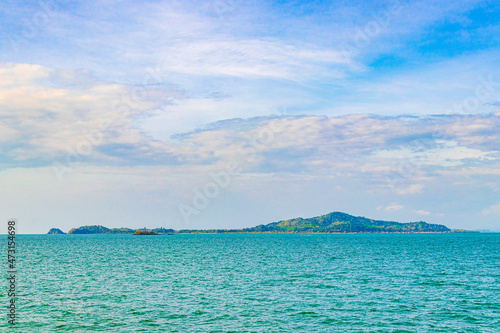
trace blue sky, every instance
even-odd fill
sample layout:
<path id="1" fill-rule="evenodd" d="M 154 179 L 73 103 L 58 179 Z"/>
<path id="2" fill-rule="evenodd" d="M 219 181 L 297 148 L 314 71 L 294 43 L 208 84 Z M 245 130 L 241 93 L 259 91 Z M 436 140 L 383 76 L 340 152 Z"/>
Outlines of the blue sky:
<path id="1" fill-rule="evenodd" d="M 500 230 L 499 160 L 500 88 L 500 6 L 497 1 L 358 1 L 203 1 L 6 1 L 1 10 L 0 56 L 0 211 L 2 219 L 16 217 L 24 233 L 44 233 L 51 227 L 69 228 L 87 224 L 134 227 L 211 228 L 245 227 L 298 216 L 307 217 L 337 211 L 381 219 L 404 221 L 423 220 L 456 228 Z"/>

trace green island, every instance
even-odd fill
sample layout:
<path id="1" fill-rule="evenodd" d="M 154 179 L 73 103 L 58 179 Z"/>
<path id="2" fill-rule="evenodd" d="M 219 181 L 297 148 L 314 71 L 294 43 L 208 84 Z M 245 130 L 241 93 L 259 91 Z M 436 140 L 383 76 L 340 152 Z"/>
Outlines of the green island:
<path id="1" fill-rule="evenodd" d="M 405 223 L 390 221 L 374 220 L 363 217 L 359 217 L 340 212 L 333 212 L 328 214 L 310 218 L 297 218 L 264 224 L 249 228 L 237 229 L 185 229 L 179 230 L 160 228 L 151 229 L 107 228 L 100 225 L 92 225 L 73 228 L 67 234 L 120 234 L 153 235 L 192 234 L 210 234 L 233 233 L 440 233 L 473 232 L 465 230 L 452 230 L 443 225 L 437 224 L 432 224 L 422 221 Z M 47 233 L 52 234 L 65 234 L 59 229 L 53 228 Z"/>
<path id="2" fill-rule="evenodd" d="M 68 234 L 130 234 L 143 235 L 147 234 L 152 235 L 172 234 L 176 231 L 173 229 L 158 228 L 152 229 L 148 229 L 144 228 L 140 229 L 123 228 L 107 228 L 103 226 L 99 225 L 89 225 L 76 228 L 73 228 L 68 231 Z"/>
<path id="3" fill-rule="evenodd" d="M 53 228 L 49 230 L 48 233 L 49 234 L 67 234 L 65 233 L 61 230 L 57 228 Z"/>

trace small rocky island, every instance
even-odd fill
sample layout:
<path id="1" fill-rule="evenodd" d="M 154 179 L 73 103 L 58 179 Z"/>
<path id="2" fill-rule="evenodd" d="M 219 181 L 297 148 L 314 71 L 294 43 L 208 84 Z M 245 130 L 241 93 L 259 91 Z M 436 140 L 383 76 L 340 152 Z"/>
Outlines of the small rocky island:
<path id="1" fill-rule="evenodd" d="M 132 235 L 161 235 L 151 230 L 138 230 Z"/>

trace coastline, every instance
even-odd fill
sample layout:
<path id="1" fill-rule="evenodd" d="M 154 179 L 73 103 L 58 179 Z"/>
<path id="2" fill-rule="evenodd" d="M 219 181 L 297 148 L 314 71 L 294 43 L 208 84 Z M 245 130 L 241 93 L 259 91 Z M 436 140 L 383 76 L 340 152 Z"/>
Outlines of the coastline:
<path id="1" fill-rule="evenodd" d="M 378 232 L 334 232 L 273 232 L 270 231 L 266 232 L 255 232 L 251 231 L 247 232 L 205 232 L 201 231 L 185 232 L 177 232 L 177 231 L 172 234 L 153 234 L 156 235 L 205 235 L 238 234 L 278 234 L 317 235 L 340 234 L 463 234 L 476 233 L 478 234 L 482 232 L 470 230 L 463 230 L 461 231 L 445 231 L 441 232 L 429 231 L 401 232 L 388 232 L 384 231 Z M 62 234 L 52 234 L 55 235 L 129 235 L 133 236 L 133 233 L 97 233 L 79 234 L 66 233 Z M 486 233 L 497 233 L 499 232 L 488 232 Z M 37 235 L 46 235 L 44 234 L 34 234 Z M 484 234 L 485 232 L 481 233 Z"/>
<path id="2" fill-rule="evenodd" d="M 332 212 L 324 215 L 308 218 L 301 218 L 301 217 L 258 225 L 253 227 L 234 229 L 182 229 L 178 230 L 162 228 L 146 228 L 134 229 L 125 227 L 113 228 L 108 228 L 101 225 L 88 225 L 70 229 L 67 234 L 152 234 L 166 235 L 181 234 L 276 234 L 316 234 L 383 233 L 472 233 L 477 231 L 464 230 L 462 229 L 451 229 L 443 225 L 428 223 L 424 221 L 406 222 L 406 223 L 391 221 L 376 220 L 360 216 L 355 216 L 340 212 Z M 48 233 L 51 234 L 66 234 L 58 228 L 51 228 Z"/>

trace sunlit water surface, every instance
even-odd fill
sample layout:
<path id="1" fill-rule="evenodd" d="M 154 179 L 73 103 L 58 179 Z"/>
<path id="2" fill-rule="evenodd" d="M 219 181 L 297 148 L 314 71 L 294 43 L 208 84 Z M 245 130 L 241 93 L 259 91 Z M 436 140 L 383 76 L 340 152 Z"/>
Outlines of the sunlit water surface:
<path id="1" fill-rule="evenodd" d="M 235 234 L 231 235 L 192 235 L 148 236 L 112 235 L 18 235 L 18 332 L 437 332 L 500 332 L 500 234 L 347 234 L 302 236 L 295 234 Z M 8 305 L 5 282 L 1 292 L 1 304 Z M 6 331 L 7 323 L 3 314 L 0 331 Z"/>

